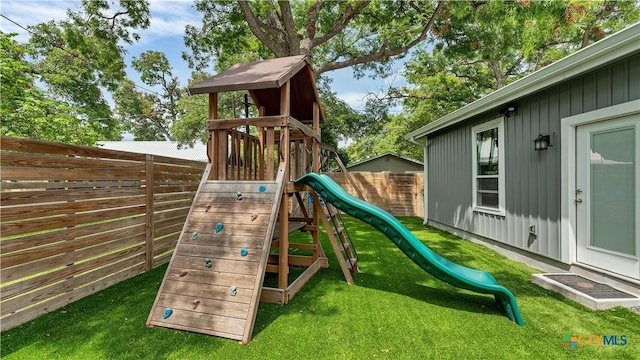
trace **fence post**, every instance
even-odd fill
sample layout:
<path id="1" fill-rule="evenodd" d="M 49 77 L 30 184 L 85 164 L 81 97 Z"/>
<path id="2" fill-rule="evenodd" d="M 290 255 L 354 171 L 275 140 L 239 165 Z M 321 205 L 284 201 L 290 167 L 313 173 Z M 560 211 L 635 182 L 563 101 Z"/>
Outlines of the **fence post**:
<path id="1" fill-rule="evenodd" d="M 147 271 L 153 268 L 154 262 L 154 218 L 154 186 L 155 182 L 154 171 L 154 156 L 146 153 L 145 179 L 146 193 L 146 269 Z"/>

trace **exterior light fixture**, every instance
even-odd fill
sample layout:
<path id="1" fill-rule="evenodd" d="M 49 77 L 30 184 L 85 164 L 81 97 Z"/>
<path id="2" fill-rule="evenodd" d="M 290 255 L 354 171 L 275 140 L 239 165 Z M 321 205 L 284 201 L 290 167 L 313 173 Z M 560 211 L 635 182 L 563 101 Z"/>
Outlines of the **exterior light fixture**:
<path id="1" fill-rule="evenodd" d="M 545 135 L 539 134 L 537 138 L 533 141 L 534 143 L 534 150 L 537 151 L 547 150 L 549 146 L 552 146 L 550 139 L 550 135 Z"/>
<path id="2" fill-rule="evenodd" d="M 499 113 L 505 117 L 508 118 L 517 111 L 517 107 L 515 103 L 511 103 L 507 105 L 503 109 L 499 110 Z"/>

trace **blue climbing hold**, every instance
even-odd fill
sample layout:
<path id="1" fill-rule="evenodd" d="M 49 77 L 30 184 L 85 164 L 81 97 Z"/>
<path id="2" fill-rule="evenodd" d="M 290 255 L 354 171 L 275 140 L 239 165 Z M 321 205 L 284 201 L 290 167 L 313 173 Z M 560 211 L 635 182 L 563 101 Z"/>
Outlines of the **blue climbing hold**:
<path id="1" fill-rule="evenodd" d="M 198 235 L 198 232 L 193 232 L 191 236 L 191 240 L 196 240 Z"/>
<path id="2" fill-rule="evenodd" d="M 243 196 L 241 192 L 237 192 L 236 197 L 237 195 L 237 200 L 239 200 L 239 201 L 243 199 Z"/>
<path id="3" fill-rule="evenodd" d="M 218 223 L 216 226 L 215 231 L 215 233 L 219 233 L 223 228 L 225 226 L 221 223 Z"/>
<path id="4" fill-rule="evenodd" d="M 267 188 L 266 187 L 265 185 L 260 185 L 259 187 L 259 191 L 261 192 L 265 192 Z"/>
<path id="5" fill-rule="evenodd" d="M 241 256 L 243 257 L 247 256 L 248 252 L 249 251 L 245 248 L 241 248 L 240 253 Z"/>
<path id="6" fill-rule="evenodd" d="M 205 258 L 205 266 L 206 268 L 210 268 L 212 265 L 211 259 L 209 258 Z"/>
<path id="7" fill-rule="evenodd" d="M 168 318 L 172 315 L 173 311 L 171 308 L 167 307 L 168 308 L 165 308 L 163 315 L 163 319 L 167 319 Z"/>
<path id="8" fill-rule="evenodd" d="M 237 287 L 235 286 L 231 286 L 230 291 L 230 296 L 236 296 L 237 292 Z"/>

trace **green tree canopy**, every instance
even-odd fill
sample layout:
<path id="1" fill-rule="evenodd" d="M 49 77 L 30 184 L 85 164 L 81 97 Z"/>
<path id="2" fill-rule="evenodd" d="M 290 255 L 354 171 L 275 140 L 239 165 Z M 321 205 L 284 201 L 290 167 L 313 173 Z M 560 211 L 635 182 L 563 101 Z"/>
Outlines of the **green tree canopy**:
<path id="1" fill-rule="evenodd" d="M 192 67 L 199 69 L 209 66 L 213 60 L 219 61 L 230 54 L 250 52 L 264 58 L 281 57 L 304 54 L 312 56 L 316 74 L 347 67 L 353 67 L 357 74 L 362 75 L 365 70 L 380 72 L 386 70 L 391 59 L 404 56 L 409 50 L 427 38 L 431 27 L 443 6 L 441 2 L 401 1 L 298 1 L 294 2 L 265 0 L 252 2 L 235 1 L 196 0 L 196 9 L 203 14 L 203 26 L 187 26 L 184 42 L 192 53 L 184 55 Z"/>
<path id="2" fill-rule="evenodd" d="M 416 48 L 405 68 L 404 75 L 408 84 L 400 88 L 391 89 L 386 100 L 400 102 L 405 114 L 391 118 L 380 133 L 370 134 L 364 138 L 362 144 L 354 144 L 350 149 L 353 158 L 359 159 L 360 154 L 378 154 L 389 150 L 404 155 L 422 157 L 419 147 L 406 143 L 404 135 L 526 75 L 635 22 L 640 18 L 639 4 L 635 1 L 577 1 L 536 1 L 521 0 L 513 2 L 493 1 L 478 1 L 448 2 L 433 25 L 433 43 L 425 43 Z"/>
<path id="3" fill-rule="evenodd" d="M 38 70 L 28 59 L 34 51 L 23 44 L 19 44 L 13 38 L 18 34 L 6 34 L 0 30 L 0 41 L 3 50 L 0 54 L 0 73 L 2 77 L 0 84 L 0 134 L 7 136 L 24 137 L 36 139 L 78 144 L 92 144 L 96 139 L 98 135 L 93 128 L 84 126 L 82 117 L 73 106 L 52 96 L 37 86 Z"/>
<path id="4" fill-rule="evenodd" d="M 99 140 L 113 140 L 122 138 L 120 122 L 114 118 L 110 106 L 106 101 L 105 92 L 115 92 L 125 78 L 124 44 L 131 44 L 139 39 L 139 35 L 131 31 L 137 29 L 146 29 L 149 25 L 149 10 L 147 1 L 131 1 L 83 0 L 77 11 L 68 10 L 66 18 L 60 21 L 52 21 L 29 27 L 31 36 L 28 44 L 21 45 L 20 56 L 13 56 L 11 60 L 29 67 L 29 72 L 21 77 L 18 72 L 3 71 L 3 83 L 14 83 L 27 80 L 42 87 L 28 86 L 27 91 L 12 99 L 14 109 L 29 107 L 29 111 L 40 116 L 37 121 L 49 124 L 36 132 L 12 132 L 17 136 L 27 136 L 40 139 L 65 139 L 70 142 L 92 144 Z M 36 117 L 17 112 L 12 114 L 12 121 L 36 121 Z M 21 125 L 9 123 L 6 128 L 17 129 Z M 54 110 L 63 107 L 66 115 Z"/>

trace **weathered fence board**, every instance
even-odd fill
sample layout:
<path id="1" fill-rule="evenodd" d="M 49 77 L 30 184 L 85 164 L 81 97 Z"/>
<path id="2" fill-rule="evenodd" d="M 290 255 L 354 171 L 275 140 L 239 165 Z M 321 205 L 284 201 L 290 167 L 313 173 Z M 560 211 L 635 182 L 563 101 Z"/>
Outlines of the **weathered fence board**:
<path id="1" fill-rule="evenodd" d="M 420 173 L 412 173 L 408 174 L 402 173 L 372 172 L 355 172 L 350 174 L 361 191 L 366 201 L 383 209 L 396 216 L 415 216 L 422 217 L 424 213 L 424 174 Z M 357 197 L 356 191 L 342 172 L 333 172 L 328 174 L 347 191 Z"/>
<path id="2" fill-rule="evenodd" d="M 206 163 L 179 159 L 24 139 L 1 137 L 0 180 L 0 291 L 0 330 L 6 330 L 100 290 L 167 262 L 171 256 L 202 176 Z"/>

